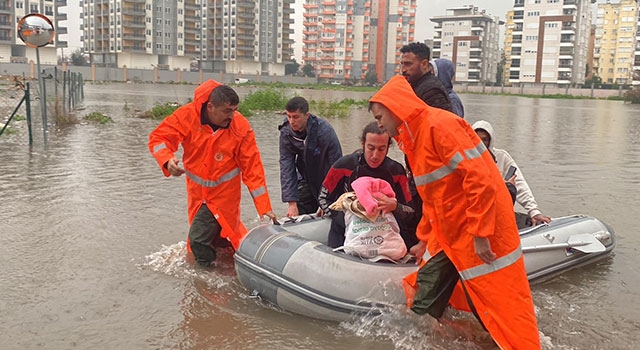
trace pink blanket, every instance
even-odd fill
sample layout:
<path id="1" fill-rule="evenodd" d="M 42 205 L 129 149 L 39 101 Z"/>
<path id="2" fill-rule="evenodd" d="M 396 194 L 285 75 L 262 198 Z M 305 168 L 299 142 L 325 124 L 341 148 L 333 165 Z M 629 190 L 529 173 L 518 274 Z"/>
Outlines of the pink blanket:
<path id="1" fill-rule="evenodd" d="M 389 183 L 384 180 L 365 176 L 366 177 L 361 177 L 353 181 L 351 185 L 359 201 L 369 215 L 375 215 L 379 211 L 376 199 L 372 196 L 375 194 L 382 194 L 395 199 L 395 193 Z"/>

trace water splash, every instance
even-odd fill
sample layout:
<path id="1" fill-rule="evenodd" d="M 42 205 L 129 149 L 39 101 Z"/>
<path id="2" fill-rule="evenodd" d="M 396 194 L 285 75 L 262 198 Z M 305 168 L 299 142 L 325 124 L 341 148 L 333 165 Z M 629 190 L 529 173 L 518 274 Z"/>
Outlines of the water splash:
<path id="1" fill-rule="evenodd" d="M 235 271 L 233 261 L 233 253 L 232 249 L 217 249 L 217 258 L 213 268 L 202 268 L 196 265 L 192 255 L 188 254 L 185 241 L 182 241 L 169 246 L 163 246 L 158 252 L 152 253 L 144 257 L 144 262 L 138 265 L 138 267 L 145 268 L 150 268 L 155 271 L 163 273 L 167 275 L 179 278 L 204 281 L 210 287 L 217 289 L 221 289 L 230 285 L 235 279 Z"/>

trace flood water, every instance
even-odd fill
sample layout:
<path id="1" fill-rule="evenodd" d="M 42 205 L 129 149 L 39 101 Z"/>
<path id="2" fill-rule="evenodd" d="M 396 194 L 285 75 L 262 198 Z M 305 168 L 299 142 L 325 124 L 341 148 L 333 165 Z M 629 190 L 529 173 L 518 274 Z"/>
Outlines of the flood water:
<path id="1" fill-rule="evenodd" d="M 466 324 L 472 339 L 401 309 L 376 317 L 363 317 L 340 323 L 323 322 L 284 312 L 256 299 L 236 281 L 231 255 L 221 257 L 221 266 L 212 271 L 197 268 L 185 256 L 185 239 L 188 230 L 184 178 L 164 178 L 146 146 L 149 133 L 159 122 L 134 117 L 135 113 L 166 101 L 187 102 L 196 86 L 106 84 L 85 86 L 84 114 L 97 110 L 113 118 L 114 123 L 102 125 L 83 123 L 59 130 L 50 130 L 47 144 L 43 145 L 41 129 L 36 128 L 34 146 L 29 148 L 25 122 L 11 122 L 19 131 L 0 138 L 0 349 L 287 349 L 492 349 L 483 332 L 470 318 Z M 545 282 L 531 285 L 544 349 L 634 349 L 640 347 L 640 280 L 638 276 L 640 237 L 633 221 L 640 216 L 636 203 L 640 193 L 640 107 L 612 101 L 535 99 L 503 96 L 461 95 L 470 122 L 485 118 L 495 127 L 495 146 L 508 149 L 526 177 L 544 214 L 556 217 L 574 214 L 594 215 L 615 228 L 619 244 L 610 258 L 569 272 Z M 262 153 L 272 203 L 277 214 L 284 215 L 287 207 L 280 201 L 277 126 L 283 116 L 265 112 L 250 118 Z M 357 149 L 362 126 L 373 119 L 364 109 L 357 109 L 346 119 L 329 119 L 339 135 L 345 153 Z M 372 93 L 350 93 L 312 90 L 297 93 L 315 99 L 368 98 Z M 243 220 L 249 229 L 259 223 L 246 189 L 243 195 Z M 242 97 L 250 90 L 245 87 L 238 90 Z M 400 160 L 397 147 L 390 154 Z"/>

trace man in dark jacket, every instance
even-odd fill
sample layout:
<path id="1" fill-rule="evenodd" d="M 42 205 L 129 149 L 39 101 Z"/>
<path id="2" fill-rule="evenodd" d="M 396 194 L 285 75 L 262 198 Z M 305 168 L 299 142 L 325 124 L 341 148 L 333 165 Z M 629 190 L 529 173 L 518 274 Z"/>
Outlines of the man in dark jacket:
<path id="1" fill-rule="evenodd" d="M 429 65 L 430 53 L 429 47 L 423 43 L 416 42 L 403 46 L 400 50 L 401 54 L 401 70 L 402 74 L 407 80 L 418 97 L 430 106 L 453 112 L 449 97 L 445 89 L 440 81 L 435 75 L 431 74 Z"/>
<path id="2" fill-rule="evenodd" d="M 398 162 L 393 160 L 387 156 L 391 140 L 389 136 L 378 127 L 377 123 L 373 122 L 364 127 L 361 138 L 362 148 L 351 154 L 343 157 L 334 163 L 323 182 L 319 198 L 320 206 L 324 213 L 331 213 L 332 218 L 331 227 L 328 237 L 328 246 L 334 248 L 343 246 L 345 238 L 345 225 L 344 212 L 336 211 L 331 211 L 327 208 L 344 193 L 352 191 L 351 183 L 360 177 L 367 176 L 384 180 L 390 184 L 396 195 L 395 199 L 386 197 L 377 199 L 379 208 L 393 213 L 397 220 L 400 228 L 400 233 L 408 249 L 418 242 L 414 232 L 407 232 L 405 222 L 413 220 L 414 210 L 406 204 L 412 199 L 408 186 L 408 181 L 404 167 Z"/>
<path id="3" fill-rule="evenodd" d="M 342 156 L 342 150 L 337 136 L 333 128 L 327 121 L 310 114 L 308 102 L 303 97 L 293 97 L 286 106 L 287 119 L 279 126 L 280 136 L 279 146 L 280 160 L 280 173 L 282 197 L 282 201 L 288 203 L 287 217 L 303 214 L 315 213 L 319 206 L 317 200 L 323 180 L 332 164 Z"/>
<path id="4" fill-rule="evenodd" d="M 430 57 L 430 48 L 424 43 L 415 42 L 404 46 L 400 50 L 401 54 L 401 71 L 403 76 L 407 79 L 416 95 L 422 100 L 430 106 L 446 110 L 450 112 L 454 112 L 450 100 L 446 91 L 439 79 L 432 73 L 429 61 Z M 407 223 L 408 231 L 415 231 L 422 215 L 422 201 L 417 191 L 406 156 L 405 161 L 409 175 L 410 180 L 409 185 L 413 200 L 409 205 L 417 211 L 413 221 Z"/>

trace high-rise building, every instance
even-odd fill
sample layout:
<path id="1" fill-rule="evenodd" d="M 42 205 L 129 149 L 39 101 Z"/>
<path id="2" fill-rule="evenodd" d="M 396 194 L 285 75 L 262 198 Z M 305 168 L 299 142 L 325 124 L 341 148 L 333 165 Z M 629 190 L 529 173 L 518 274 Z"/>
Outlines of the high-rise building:
<path id="1" fill-rule="evenodd" d="M 571 84 L 583 84 L 585 76 L 589 36 L 591 25 L 591 11 L 590 4 L 593 0 L 514 0 L 514 19 L 515 27 L 512 34 L 511 65 L 509 80 L 512 83 L 541 83 L 562 85 Z"/>
<path id="2" fill-rule="evenodd" d="M 318 78 L 330 80 L 363 80 L 369 71 L 375 73 L 378 81 L 385 81 L 399 72 L 400 47 L 414 40 L 415 26 L 416 0 L 305 0 L 303 18 L 303 62 L 313 66 Z"/>
<path id="3" fill-rule="evenodd" d="M 632 85 L 640 85 L 640 9 L 638 12 L 635 46 L 634 58 L 632 80 Z"/>
<path id="4" fill-rule="evenodd" d="M 499 83 L 507 85 L 509 84 L 509 79 L 511 64 L 511 54 L 513 35 L 513 31 L 515 27 L 515 24 L 513 20 L 514 13 L 513 9 L 509 11 L 507 11 L 505 23 L 505 32 L 504 55 L 504 61 L 502 77 L 502 81 Z"/>
<path id="5" fill-rule="evenodd" d="M 39 48 L 40 59 L 42 64 L 57 64 L 57 48 L 67 48 L 67 42 L 60 40 L 60 35 L 67 34 L 67 28 L 60 25 L 60 21 L 64 21 L 68 19 L 65 13 L 61 13 L 58 11 L 68 5 L 66 0 L 47 1 L 29 0 L 5 0 L 0 2 L 0 62 L 5 62 L 26 63 L 37 60 L 35 49 L 27 46 L 22 41 L 17 34 L 17 25 L 20 19 L 26 15 L 34 13 L 38 13 L 47 17 L 52 23 L 55 31 L 54 42 L 46 46 Z"/>
<path id="6" fill-rule="evenodd" d="M 429 19 L 436 24 L 432 58 L 445 58 L 453 61 L 456 66 L 455 81 L 476 83 L 483 82 L 496 82 L 496 75 L 501 57 L 499 46 L 499 26 L 505 23 L 497 17 L 488 15 L 485 11 L 471 5 L 467 5 L 459 7 L 447 9 L 445 16 L 435 16 Z"/>
<path id="7" fill-rule="evenodd" d="M 638 21 L 638 5 L 636 0 L 622 0 L 618 3 L 610 3 L 598 4 L 596 26 L 593 63 L 595 73 L 601 78 L 603 83 L 614 84 L 630 84 L 633 78 L 636 46 L 636 29 Z"/>
<path id="8" fill-rule="evenodd" d="M 98 65 L 119 67 L 142 68 L 157 67 L 161 69 L 190 68 L 199 65 L 201 69 L 231 73 L 264 74 L 284 74 L 284 66 L 293 56 L 291 33 L 293 21 L 291 16 L 293 0 L 266 0 L 258 2 L 251 0 L 183 0 L 174 1 L 152 0 L 96 0 L 84 2 L 83 19 L 84 46 L 91 56 L 91 62 Z"/>

